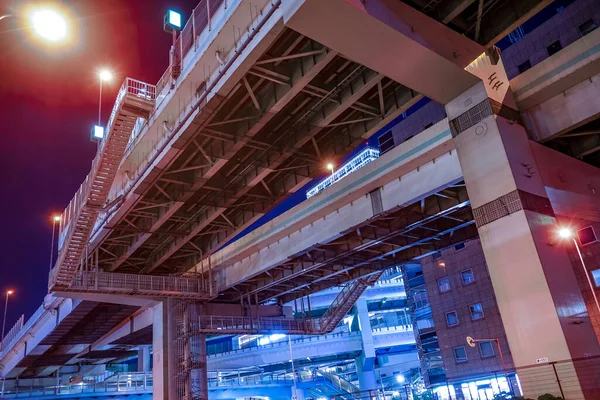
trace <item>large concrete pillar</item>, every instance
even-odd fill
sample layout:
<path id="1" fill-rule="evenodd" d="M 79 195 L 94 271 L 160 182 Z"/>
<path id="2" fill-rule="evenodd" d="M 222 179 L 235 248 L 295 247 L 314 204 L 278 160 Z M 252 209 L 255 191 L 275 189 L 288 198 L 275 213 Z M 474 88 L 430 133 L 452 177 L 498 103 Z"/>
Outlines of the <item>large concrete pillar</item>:
<path id="1" fill-rule="evenodd" d="M 137 372 L 151 372 L 151 357 L 150 346 L 140 346 L 138 350 L 138 365 Z"/>
<path id="2" fill-rule="evenodd" d="M 194 330 L 199 328 L 199 316 L 203 313 L 202 305 L 198 304 L 188 304 L 184 316 L 184 331 L 189 329 L 184 338 L 184 354 L 183 356 L 186 361 L 186 367 L 189 372 L 189 377 L 187 389 L 189 392 L 188 398 L 192 398 L 200 400 L 208 400 L 207 364 L 206 341 L 206 334 L 195 334 Z"/>
<path id="3" fill-rule="evenodd" d="M 170 398 L 175 399 L 175 396 L 170 397 L 169 394 L 175 390 L 170 383 L 169 353 L 169 322 L 173 322 L 169 315 L 168 301 L 164 301 L 153 307 L 153 345 L 152 358 L 153 366 L 152 370 L 153 374 L 153 400 L 166 400 Z"/>
<path id="4" fill-rule="evenodd" d="M 377 378 L 374 367 L 375 360 L 376 356 L 370 320 L 369 317 L 367 303 L 364 298 L 359 298 L 356 302 L 357 314 L 362 340 L 362 355 L 355 360 L 359 384 L 360 391 L 374 390 L 378 390 Z"/>
<path id="5" fill-rule="evenodd" d="M 549 393 L 569 399 L 600 399 L 597 382 L 600 377 L 600 359 L 589 359 L 600 354 L 600 347 L 587 314 L 581 293 L 564 247 L 555 245 L 556 220 L 524 128 L 520 123 L 501 61 L 494 65 L 487 56 L 478 59 L 466 69 L 483 79 L 446 105 L 446 110 L 486 259 L 511 351 L 526 397 L 537 398 L 540 394 Z"/>

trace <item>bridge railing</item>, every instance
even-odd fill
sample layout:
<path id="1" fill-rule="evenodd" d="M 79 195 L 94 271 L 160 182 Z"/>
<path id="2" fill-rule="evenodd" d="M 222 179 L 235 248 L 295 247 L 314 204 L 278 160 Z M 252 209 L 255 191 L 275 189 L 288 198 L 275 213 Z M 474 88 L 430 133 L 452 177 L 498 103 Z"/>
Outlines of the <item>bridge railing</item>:
<path id="1" fill-rule="evenodd" d="M 198 276 L 185 276 L 181 277 L 173 276 L 166 276 L 131 274 L 99 271 L 79 271 L 75 274 L 72 285 L 65 291 L 79 292 L 78 291 L 105 293 L 130 294 L 145 295 L 159 297 L 193 298 L 195 299 L 210 298 L 212 292 L 210 283 Z"/>
<path id="2" fill-rule="evenodd" d="M 45 310 L 43 303 L 26 322 L 22 325 L 20 329 L 15 328 L 20 325 L 19 320 L 12 329 L 16 329 L 10 338 L 8 334 L 3 341 L 0 350 L 0 358 L 4 356 L 7 352 L 11 350 L 12 346 L 20 339 L 25 335 L 27 331 L 31 329 L 34 324 L 40 319 Z"/>
<path id="3" fill-rule="evenodd" d="M 17 336 L 19 332 L 23 329 L 24 323 L 24 315 L 21 315 L 20 317 L 10 330 L 6 334 L 0 343 L 0 352 L 4 352 L 4 350 Z"/>
<path id="4" fill-rule="evenodd" d="M 192 335 L 199 333 L 220 333 L 218 334 L 256 332 L 275 333 L 277 332 L 295 334 L 302 334 L 319 333 L 319 320 L 302 319 L 259 317 L 231 316 L 199 316 L 197 320 L 186 325 L 183 324 L 179 327 L 182 332 L 187 332 Z"/>
<path id="5" fill-rule="evenodd" d="M 115 375 L 114 378 L 98 382 L 92 377 L 89 379 L 75 380 L 69 384 L 51 385 L 24 385 L 17 380 L 11 379 L 4 380 L 4 388 L 0 393 L 3 398 L 37 397 L 58 395 L 99 394 L 106 393 L 139 394 L 152 392 L 152 373 L 121 373 Z"/>
<path id="6" fill-rule="evenodd" d="M 175 65 L 182 69 L 183 67 L 183 61 L 190 50 L 195 49 L 197 37 L 204 31 L 211 28 L 211 23 L 214 15 L 222 5 L 227 7 L 227 0 L 201 0 L 199 4 L 194 9 L 190 17 L 187 21 L 172 49 L 172 57 L 171 64 L 157 83 L 157 93 L 162 93 L 163 89 L 169 86 L 173 72 L 172 70 Z"/>

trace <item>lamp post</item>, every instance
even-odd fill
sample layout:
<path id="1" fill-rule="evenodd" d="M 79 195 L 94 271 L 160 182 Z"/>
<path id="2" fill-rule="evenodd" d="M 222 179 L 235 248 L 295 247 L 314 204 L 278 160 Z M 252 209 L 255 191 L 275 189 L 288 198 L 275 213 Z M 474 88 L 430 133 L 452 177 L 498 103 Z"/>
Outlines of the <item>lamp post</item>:
<path id="1" fill-rule="evenodd" d="M 4 339 L 5 329 L 6 320 L 7 310 L 8 301 L 9 295 L 13 294 L 13 290 L 10 290 L 10 289 L 6 291 L 6 295 L 5 304 L 3 321 L 2 332 L 2 340 Z"/>
<path id="2" fill-rule="evenodd" d="M 54 241 L 55 235 L 56 223 L 61 221 L 61 216 L 59 215 L 54 215 L 52 218 L 52 230 L 51 247 L 50 256 L 49 267 L 49 271 L 53 270 L 52 269 L 53 257 Z"/>
<path id="3" fill-rule="evenodd" d="M 600 314 L 600 304 L 596 294 L 594 285 L 593 285 L 583 257 L 578 243 L 575 237 L 575 233 L 569 228 L 563 227 L 558 230 L 558 234 L 561 239 L 571 239 L 574 244 L 580 260 L 584 273 L 586 277 L 597 308 Z"/>
<path id="4" fill-rule="evenodd" d="M 112 74 L 109 70 L 105 69 L 103 69 L 99 71 L 98 75 L 100 83 L 99 98 L 98 122 L 98 126 L 102 125 L 101 124 L 101 114 L 102 100 L 103 82 L 105 81 L 109 82 L 112 78 Z"/>
<path id="5" fill-rule="evenodd" d="M 333 163 L 332 163 L 328 163 L 327 165 L 327 169 L 331 171 L 332 181 L 333 184 L 335 180 L 334 170 L 335 166 Z"/>
<path id="6" fill-rule="evenodd" d="M 46 40 L 52 42 L 59 42 L 66 39 L 68 31 L 68 26 L 66 18 L 55 10 L 48 8 L 38 8 L 31 10 L 28 14 L 28 18 L 30 27 L 37 35 Z M 6 14 L 0 16 L 0 20 L 16 16 L 13 14 Z"/>

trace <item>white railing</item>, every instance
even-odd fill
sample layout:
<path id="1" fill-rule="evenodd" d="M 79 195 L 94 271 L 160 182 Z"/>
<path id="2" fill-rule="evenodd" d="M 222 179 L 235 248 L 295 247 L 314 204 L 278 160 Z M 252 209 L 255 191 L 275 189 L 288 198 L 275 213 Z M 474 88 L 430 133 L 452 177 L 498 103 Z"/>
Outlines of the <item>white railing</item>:
<path id="1" fill-rule="evenodd" d="M 346 339 L 354 337 L 359 339 L 361 334 L 358 330 L 353 332 L 342 332 L 318 335 L 305 336 L 291 341 L 294 346 L 304 343 L 319 341 L 325 341 L 334 338 L 348 338 Z M 210 358 L 223 357 L 221 356 L 258 351 L 263 351 L 267 349 L 279 347 L 288 347 L 288 341 L 276 341 L 268 344 L 257 346 L 251 346 L 239 349 L 236 349 L 218 353 L 210 354 L 206 357 Z"/>
<path id="2" fill-rule="evenodd" d="M 21 315 L 20 317 L 10 330 L 5 335 L 0 343 L 0 352 L 3 352 L 4 350 L 14 339 L 23 328 L 24 324 L 24 315 Z"/>
<path id="3" fill-rule="evenodd" d="M 74 291 L 94 291 L 106 293 L 145 294 L 161 297 L 209 297 L 212 292 L 208 281 L 195 277 L 191 278 L 187 277 L 164 276 L 116 273 L 99 271 L 79 271 L 75 274 L 72 285 L 67 290 Z"/>
<path id="4" fill-rule="evenodd" d="M 7 337 L 2 342 L 2 346 L 0 350 L 0 358 L 4 356 L 7 352 L 11 350 L 12 346 L 25 335 L 40 318 L 45 310 L 43 303 L 19 330 L 16 330 L 14 335 L 9 341 Z"/>
<path id="5" fill-rule="evenodd" d="M 115 393 L 121 393 L 125 394 L 134 393 L 151 393 L 153 384 L 152 377 L 152 373 L 119 373 L 107 380 L 98 382 L 92 377 L 89 379 L 84 378 L 80 381 L 66 384 L 42 386 L 28 385 L 19 386 L 18 380 L 7 379 L 4 383 L 4 390 L 0 395 L 4 398 L 39 397 L 44 396 L 65 395 Z"/>

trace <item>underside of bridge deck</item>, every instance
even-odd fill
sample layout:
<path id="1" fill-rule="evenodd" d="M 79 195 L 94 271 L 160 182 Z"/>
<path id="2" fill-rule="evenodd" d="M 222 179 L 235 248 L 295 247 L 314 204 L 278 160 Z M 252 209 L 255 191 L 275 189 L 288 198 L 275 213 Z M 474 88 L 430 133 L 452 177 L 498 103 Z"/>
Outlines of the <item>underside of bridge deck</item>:
<path id="1" fill-rule="evenodd" d="M 220 99 L 210 113 L 202 113 L 188 128 L 186 143 L 176 144 L 182 148 L 179 156 L 145 189 L 137 203 L 112 229 L 111 233 L 99 248 L 98 261 L 101 268 L 107 271 L 160 274 L 187 271 L 204 255 L 214 250 L 265 213 L 268 209 L 324 171 L 323 164 L 344 155 L 413 104 L 421 97 L 411 90 L 330 50 L 290 29 L 284 29 L 271 47 L 232 89 L 226 98 Z"/>
<path id="2" fill-rule="evenodd" d="M 410 260 L 414 260 L 448 246 L 478 236 L 464 184 L 458 184 L 446 188 L 411 205 L 382 213 L 371 219 L 342 233 L 341 236 L 329 242 L 319 243 L 289 258 L 286 262 L 233 287 L 219 297 L 219 301 L 240 302 L 242 296 L 250 295 L 252 299 L 257 298 L 259 302 L 272 302 L 285 303 L 300 297 L 365 276 L 370 275 Z"/>

